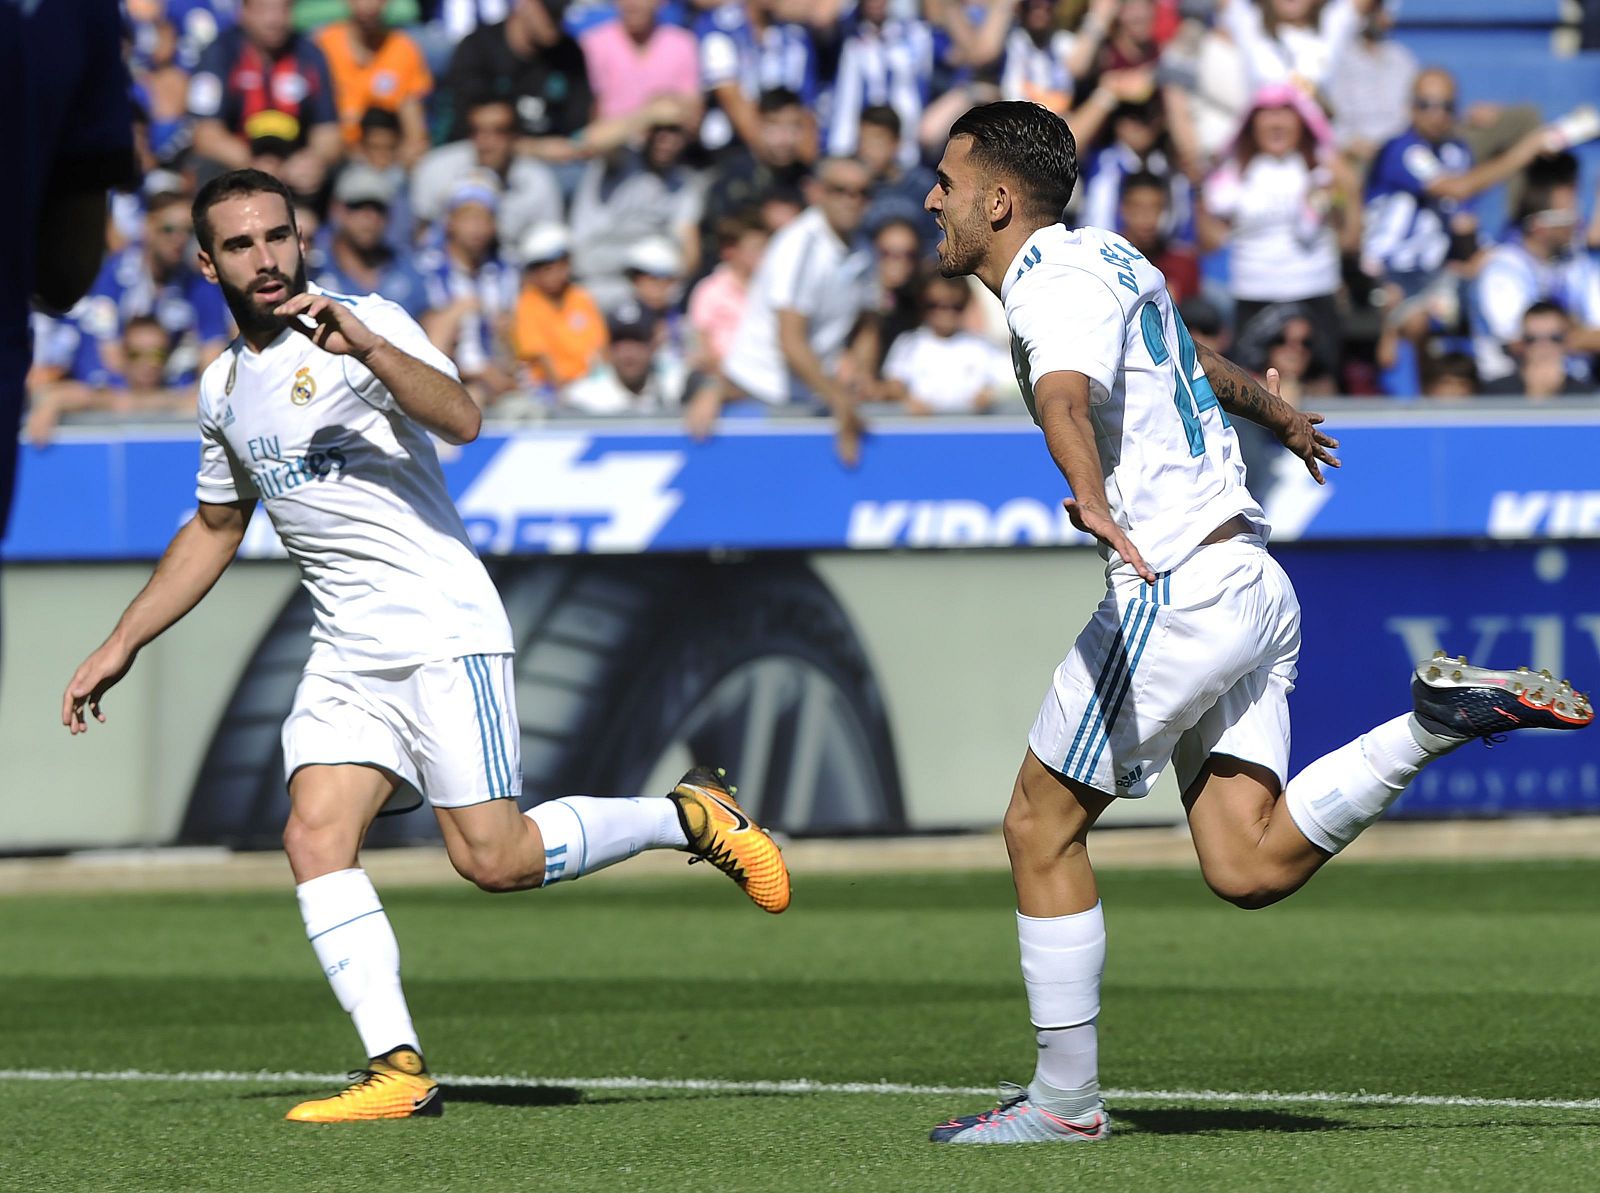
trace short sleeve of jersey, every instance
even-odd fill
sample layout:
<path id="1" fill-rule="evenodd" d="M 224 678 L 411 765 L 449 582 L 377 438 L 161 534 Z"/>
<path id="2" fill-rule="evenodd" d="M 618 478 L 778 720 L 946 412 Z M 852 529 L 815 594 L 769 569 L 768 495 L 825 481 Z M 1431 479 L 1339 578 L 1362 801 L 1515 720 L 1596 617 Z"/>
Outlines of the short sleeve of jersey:
<path id="1" fill-rule="evenodd" d="M 792 310 L 809 315 L 814 313 L 818 303 L 823 277 L 821 271 L 807 268 L 815 248 L 812 235 L 799 235 L 786 238 L 769 249 L 767 284 L 771 306 L 775 310 Z"/>
<path id="2" fill-rule="evenodd" d="M 703 36 L 699 49 L 701 84 L 707 91 L 738 78 L 739 60 L 738 46 L 734 38 L 726 32 L 712 31 Z"/>
<path id="3" fill-rule="evenodd" d="M 364 304 L 356 313 L 368 327 L 407 354 L 459 381 L 459 372 L 452 359 L 434 345 L 417 322 L 398 305 L 387 300 L 382 300 L 370 305 Z M 376 375 L 353 358 L 346 356 L 343 367 L 346 381 L 361 399 L 379 410 L 392 411 L 398 408 L 392 394 Z"/>
<path id="4" fill-rule="evenodd" d="M 224 83 L 231 66 L 227 45 L 228 39 L 219 38 L 209 44 L 201 54 L 198 69 L 190 78 L 187 101 L 190 116 L 196 119 L 224 119 Z"/>
<path id="5" fill-rule="evenodd" d="M 1008 323 L 1027 354 L 1030 384 L 1035 387 L 1049 372 L 1070 371 L 1084 374 L 1098 387 L 1101 395 L 1109 395 L 1122 365 L 1126 338 L 1126 317 L 1120 302 L 1103 280 L 1083 269 L 1043 264 L 1037 267 L 1014 288 L 1006 305 Z"/>
<path id="6" fill-rule="evenodd" d="M 196 485 L 196 497 L 200 502 L 214 504 L 231 504 L 239 501 L 257 499 L 258 492 L 250 475 L 228 447 L 220 430 L 210 414 L 202 391 L 199 421 L 201 440 L 201 456 Z"/>

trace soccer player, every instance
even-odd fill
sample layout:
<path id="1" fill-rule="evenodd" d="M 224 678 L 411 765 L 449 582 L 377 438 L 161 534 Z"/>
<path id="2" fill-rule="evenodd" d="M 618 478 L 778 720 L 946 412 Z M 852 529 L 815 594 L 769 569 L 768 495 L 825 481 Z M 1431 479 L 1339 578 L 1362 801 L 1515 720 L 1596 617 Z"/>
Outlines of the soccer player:
<path id="1" fill-rule="evenodd" d="M 61 719 L 74 735 L 86 729 L 85 709 L 104 722 L 101 702 L 142 648 L 200 601 L 232 560 L 259 500 L 298 566 L 314 604 L 313 649 L 282 734 L 291 809 L 283 838 L 309 940 L 370 1059 L 360 1079 L 342 1093 L 294 1106 L 289 1119 L 320 1123 L 441 1113 L 440 1089 L 427 1071 L 401 987 L 397 939 L 358 856 L 364 834 L 378 812 L 432 803 L 453 866 L 487 892 L 522 890 L 580 877 L 651 848 L 683 848 L 731 876 L 761 908 L 780 913 L 789 901 L 789 878 L 775 844 L 739 807 L 718 772 L 696 767 L 664 798 L 563 797 L 518 813 L 521 783 L 511 633 L 503 607 L 448 496 L 429 434 L 457 444 L 476 438 L 481 420 L 452 363 L 399 307 L 377 295 L 350 297 L 308 285 L 289 192 L 277 179 L 255 170 L 237 170 L 207 183 L 193 203 L 201 269 L 223 291 L 241 333 L 200 379 L 198 506 L 104 644 L 77 669 L 65 691 Z"/>
<path id="2" fill-rule="evenodd" d="M 1098 227 L 1069 230 L 1058 221 L 1078 176 L 1074 138 L 1063 120 L 1032 102 L 1000 102 L 972 108 L 955 123 L 926 204 L 944 233 L 938 251 L 943 275 L 977 275 L 1004 302 L 1022 394 L 1073 494 L 1066 505 L 1076 526 L 1097 538 L 1107 563 L 1108 593 L 1060 666 L 1034 725 L 1003 824 L 1017 895 L 1021 962 L 1038 1051 L 1032 1083 L 1006 1091 L 997 1109 L 951 1119 L 932 1130 L 933 1141 L 955 1143 L 1081 1142 L 1106 1139 L 1111 1126 L 1098 1089 L 1096 1021 L 1105 953 L 1104 921 L 1085 840 L 1097 817 L 1118 797 L 1142 797 L 1169 761 L 1175 768 L 1203 876 L 1217 895 L 1243 908 L 1264 907 L 1289 895 L 1381 815 L 1424 765 L 1475 738 L 1523 728 L 1582 728 L 1594 720 L 1589 700 L 1543 673 L 1487 670 L 1440 657 L 1420 665 L 1412 681 L 1413 711 L 1390 719 L 1288 779 L 1288 705 L 1300 640 L 1298 604 L 1289 580 L 1264 548 L 1269 526 L 1247 489 L 1230 414 L 1262 423 L 1321 480 L 1338 444 L 1318 429 L 1321 416 L 1296 411 L 1229 362 L 1194 345 L 1165 289 L 1163 275 L 1122 239 Z"/>

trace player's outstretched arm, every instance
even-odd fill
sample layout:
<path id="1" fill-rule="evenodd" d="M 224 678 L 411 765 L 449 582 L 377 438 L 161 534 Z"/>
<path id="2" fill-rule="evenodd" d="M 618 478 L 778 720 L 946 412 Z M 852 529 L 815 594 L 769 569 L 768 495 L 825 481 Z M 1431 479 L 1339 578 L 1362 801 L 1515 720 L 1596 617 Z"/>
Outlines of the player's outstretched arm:
<path id="1" fill-rule="evenodd" d="M 416 422 L 453 445 L 474 441 L 482 426 L 482 413 L 461 382 L 405 351 L 371 329 L 346 305 L 322 295 L 303 293 L 276 307 L 275 313 L 289 318 L 289 325 L 327 352 L 354 357 L 382 382 L 402 410 Z"/>
<path id="2" fill-rule="evenodd" d="M 1218 402 L 1225 411 L 1256 423 L 1273 432 L 1283 446 L 1305 462 L 1309 472 L 1318 483 L 1326 483 L 1320 466 L 1341 467 L 1341 461 L 1331 453 L 1339 443 L 1318 428 L 1325 418 L 1319 413 L 1299 411 L 1279 396 L 1277 370 L 1268 370 L 1266 388 L 1259 384 L 1245 370 L 1203 345 L 1196 345 L 1199 360 Z"/>
<path id="3" fill-rule="evenodd" d="M 191 610 L 210 590 L 236 554 L 255 504 L 254 500 L 228 504 L 201 503 L 195 516 L 175 535 L 145 587 L 130 604 L 106 641 L 77 668 L 63 695 L 62 723 L 74 734 L 86 731 L 85 707 L 102 723 L 106 720 L 100 706 L 103 695 L 127 673 L 140 649 Z"/>
<path id="4" fill-rule="evenodd" d="M 1034 386 L 1035 409 L 1050 452 L 1074 494 L 1063 503 L 1075 526 L 1102 542 L 1136 570 L 1147 583 L 1154 584 L 1157 577 L 1122 528 L 1111 517 L 1092 424 L 1089 417 L 1090 381 L 1085 374 L 1069 371 L 1055 371 L 1042 376 Z"/>

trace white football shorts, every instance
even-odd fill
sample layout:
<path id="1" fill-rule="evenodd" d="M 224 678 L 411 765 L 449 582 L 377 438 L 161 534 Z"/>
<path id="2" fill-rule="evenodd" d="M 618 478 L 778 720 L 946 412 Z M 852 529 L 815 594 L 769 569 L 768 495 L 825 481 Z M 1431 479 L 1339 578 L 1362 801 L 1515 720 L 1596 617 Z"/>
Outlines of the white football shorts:
<path id="1" fill-rule="evenodd" d="M 385 670 L 305 673 L 282 731 L 286 776 L 307 765 L 357 763 L 381 766 L 404 781 L 382 810 L 385 814 L 413 810 L 425 800 L 436 807 L 462 807 L 495 799 L 514 799 L 521 794 L 520 734 L 511 654 L 478 654 Z"/>
<path id="2" fill-rule="evenodd" d="M 1109 571 L 1110 590 L 1056 672 L 1028 739 L 1033 753 L 1048 767 L 1101 792 L 1126 797 L 1143 797 L 1171 760 L 1181 789 L 1186 792 L 1210 754 L 1225 754 L 1269 768 L 1286 784 L 1290 737 L 1287 697 L 1294 687 L 1300 641 L 1300 608 L 1290 581 L 1258 536 L 1250 532 L 1197 550 L 1152 587 L 1121 562 Z"/>

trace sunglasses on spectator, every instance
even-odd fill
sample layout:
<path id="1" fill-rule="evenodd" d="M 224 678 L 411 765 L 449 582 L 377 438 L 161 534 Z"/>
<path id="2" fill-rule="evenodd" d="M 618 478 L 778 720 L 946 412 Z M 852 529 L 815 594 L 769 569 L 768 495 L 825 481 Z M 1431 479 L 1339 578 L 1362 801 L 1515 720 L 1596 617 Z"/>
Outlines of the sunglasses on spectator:
<path id="1" fill-rule="evenodd" d="M 497 122 L 488 124 L 482 123 L 475 123 L 470 126 L 472 135 L 493 135 L 504 136 L 511 135 L 515 127 L 514 122 Z"/>
<path id="2" fill-rule="evenodd" d="M 877 249 L 877 254 L 881 259 L 892 260 L 914 260 L 918 258 L 920 253 L 915 249 L 890 248 L 885 247 Z"/>
<path id="3" fill-rule="evenodd" d="M 193 225 L 189 223 L 164 223 L 157 225 L 157 232 L 169 235 L 177 233 L 188 235 L 193 234 Z"/>
<path id="4" fill-rule="evenodd" d="M 1559 332 L 1532 332 L 1524 334 L 1523 341 L 1528 344 L 1548 343 L 1553 344 L 1562 344 L 1566 342 L 1568 334 L 1564 331 Z"/>
<path id="5" fill-rule="evenodd" d="M 1435 100 L 1423 98 L 1413 99 L 1413 108 L 1420 111 L 1428 111 L 1435 110 L 1453 114 L 1456 110 L 1456 100 Z"/>
<path id="6" fill-rule="evenodd" d="M 865 199 L 869 193 L 869 188 L 863 186 L 859 187 L 825 181 L 821 184 L 828 193 L 842 197 L 847 197 L 859 200 Z"/>
<path id="7" fill-rule="evenodd" d="M 169 354 L 167 349 L 158 347 L 150 347 L 146 348 L 134 348 L 126 349 L 124 354 L 129 361 L 139 361 L 164 362 Z"/>
<path id="8" fill-rule="evenodd" d="M 1299 336 L 1283 336 L 1276 339 L 1272 342 L 1272 347 L 1309 348 L 1312 343 L 1311 337 L 1307 335 Z"/>
<path id="9" fill-rule="evenodd" d="M 923 305 L 925 310 L 930 312 L 939 311 L 962 312 L 965 308 L 965 304 L 953 301 L 947 301 L 927 300 Z"/>

